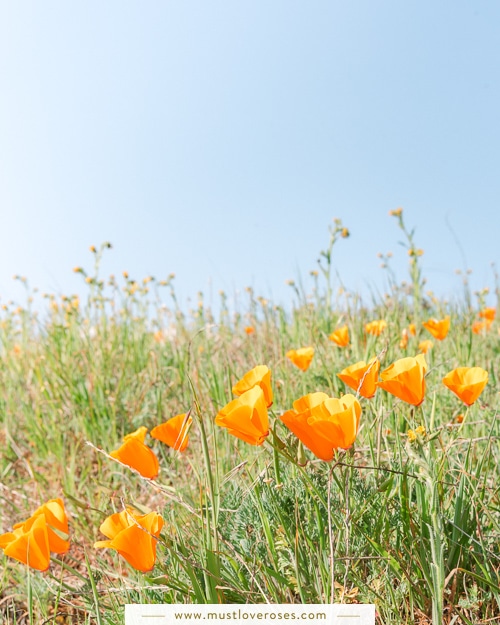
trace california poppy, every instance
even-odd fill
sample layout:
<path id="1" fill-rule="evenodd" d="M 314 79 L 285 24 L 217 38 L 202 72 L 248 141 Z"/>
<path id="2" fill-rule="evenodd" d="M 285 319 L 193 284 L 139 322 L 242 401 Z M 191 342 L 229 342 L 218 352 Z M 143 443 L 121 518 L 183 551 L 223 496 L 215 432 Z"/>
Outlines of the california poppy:
<path id="1" fill-rule="evenodd" d="M 47 523 L 44 515 L 31 516 L 25 523 L 19 523 L 13 528 L 13 532 L 9 532 L 0 536 L 0 545 L 6 555 L 26 564 L 32 568 L 43 572 L 49 568 L 50 562 L 50 552 L 48 536 Z"/>
<path id="2" fill-rule="evenodd" d="M 358 431 L 361 406 L 353 395 L 345 395 L 339 399 L 329 397 L 325 393 L 315 392 L 302 397 L 294 402 L 293 409 L 286 412 L 280 418 L 285 424 L 302 442 L 309 449 L 319 458 L 326 461 L 332 460 L 336 448 L 348 449 L 353 443 Z"/>
<path id="3" fill-rule="evenodd" d="M 100 531 L 110 540 L 99 541 L 94 544 L 94 548 L 114 548 L 134 568 L 139 571 L 146 572 L 153 569 L 156 559 L 156 545 L 164 522 L 161 516 L 155 512 L 142 515 L 136 514 L 131 508 L 110 516 L 100 525 Z"/>
<path id="4" fill-rule="evenodd" d="M 489 321 L 493 322 L 496 316 L 496 309 L 492 307 L 487 307 L 482 310 L 478 313 L 479 317 Z"/>
<path id="5" fill-rule="evenodd" d="M 447 335 L 449 331 L 450 323 L 450 317 L 448 316 L 443 319 L 439 320 L 434 318 L 430 319 L 422 324 L 431 334 L 435 339 L 439 340 L 443 340 Z"/>
<path id="6" fill-rule="evenodd" d="M 402 349 L 406 349 L 408 344 L 408 331 L 407 329 L 403 329 L 401 339 L 399 343 L 399 347 Z"/>
<path id="7" fill-rule="evenodd" d="M 375 336 L 379 336 L 384 331 L 387 326 L 387 322 L 384 320 L 375 320 L 365 324 L 365 332 Z"/>
<path id="8" fill-rule="evenodd" d="M 337 375 L 345 384 L 357 392 L 362 396 L 366 398 L 372 398 L 375 394 L 377 388 L 376 384 L 378 379 L 378 375 L 380 367 L 380 363 L 377 358 L 373 358 L 368 364 L 364 361 L 358 362 L 346 368 Z"/>
<path id="9" fill-rule="evenodd" d="M 410 404 L 417 406 L 423 402 L 425 394 L 425 374 L 427 370 L 427 365 L 424 354 L 419 354 L 415 357 L 409 357 L 398 360 L 390 366 L 380 373 L 381 380 L 376 385 L 395 396 Z"/>
<path id="10" fill-rule="evenodd" d="M 47 525 L 47 531 L 50 551 L 59 554 L 65 554 L 69 549 L 69 540 L 63 538 L 60 534 L 67 536 L 69 535 L 69 527 L 68 520 L 62 499 L 59 498 L 50 500 L 41 506 L 33 513 L 32 517 L 43 515 L 45 517 Z M 15 524 L 14 528 L 18 527 Z"/>
<path id="11" fill-rule="evenodd" d="M 314 347 L 305 347 L 295 350 L 290 350 L 286 353 L 286 357 L 296 366 L 303 371 L 306 371 L 309 367 L 312 361 L 314 354 Z"/>
<path id="12" fill-rule="evenodd" d="M 361 412 L 361 407 L 358 400 L 352 394 L 346 394 L 339 398 L 329 398 L 312 410 L 309 420 L 309 424 L 320 434 L 330 441 L 334 448 L 348 449 L 354 443 L 358 431 Z"/>
<path id="13" fill-rule="evenodd" d="M 154 331 L 153 337 L 155 342 L 163 345 L 165 342 L 165 337 L 164 333 L 160 330 L 159 330 L 155 332 Z"/>
<path id="14" fill-rule="evenodd" d="M 0 547 L 4 549 L 5 554 L 22 562 L 37 570 L 44 571 L 50 566 L 50 552 L 65 554 L 69 548 L 69 541 L 58 534 L 61 533 L 67 537 L 69 533 L 68 521 L 63 502 L 60 498 L 50 500 L 38 508 L 26 521 L 18 523 L 13 526 L 13 532 L 9 532 L 0 536 Z"/>
<path id="15" fill-rule="evenodd" d="M 350 341 L 349 334 L 348 326 L 345 325 L 339 328 L 338 328 L 329 335 L 328 339 L 335 343 L 340 347 L 344 347 L 348 346 Z"/>
<path id="16" fill-rule="evenodd" d="M 442 380 L 445 385 L 463 401 L 466 405 L 470 406 L 476 401 L 486 385 L 488 381 L 488 375 L 487 371 L 479 367 L 459 367 L 449 372 Z"/>
<path id="17" fill-rule="evenodd" d="M 151 430 L 150 434 L 152 438 L 157 439 L 176 450 L 181 452 L 185 450 L 188 444 L 188 434 L 189 428 L 192 422 L 192 418 L 185 413 L 174 416 L 164 423 L 157 426 Z"/>
<path id="18" fill-rule="evenodd" d="M 273 394 L 271 386 L 271 372 L 267 366 L 263 365 L 258 365 L 245 374 L 242 379 L 233 386 L 232 391 L 235 395 L 240 396 L 245 392 L 255 386 L 259 386 L 262 388 L 266 402 L 267 407 L 271 406 L 273 402 Z"/>
<path id="19" fill-rule="evenodd" d="M 418 347 L 419 349 L 422 354 L 426 354 L 428 352 L 432 349 L 434 345 L 433 341 L 427 339 L 420 342 L 419 343 Z"/>
<path id="20" fill-rule="evenodd" d="M 152 479 L 156 478 L 159 472 L 159 462 L 153 450 L 143 443 L 148 429 L 143 426 L 134 432 L 125 436 L 123 444 L 118 449 L 111 452 L 110 456 L 117 459 L 122 463 L 138 471 L 144 477 Z"/>
<path id="21" fill-rule="evenodd" d="M 484 318 L 480 321 L 475 321 L 472 325 L 471 329 L 474 334 L 482 334 L 487 332 L 490 328 L 493 322 L 493 321 L 487 318 Z"/>
<path id="22" fill-rule="evenodd" d="M 136 439 L 143 443 L 145 442 L 145 438 L 148 432 L 148 430 L 145 426 L 141 426 L 133 432 L 128 434 L 123 437 L 123 440 L 126 441 L 132 439 Z"/>
<path id="23" fill-rule="evenodd" d="M 284 413 L 280 418 L 285 424 L 297 437 L 309 449 L 319 458 L 326 461 L 332 460 L 334 454 L 334 450 L 330 441 L 317 432 L 309 425 L 308 420 L 311 415 L 311 410 L 328 399 L 328 394 L 321 392 L 315 392 L 302 397 L 293 403 L 293 409 Z"/>
<path id="24" fill-rule="evenodd" d="M 244 330 L 247 335 L 250 335 L 254 333 L 255 332 L 255 328 L 252 326 L 245 326 Z"/>
<path id="25" fill-rule="evenodd" d="M 220 426 L 227 428 L 229 433 L 253 445 L 262 445 L 269 432 L 267 405 L 264 392 L 260 386 L 254 386 L 220 410 L 215 419 L 215 423 Z"/>

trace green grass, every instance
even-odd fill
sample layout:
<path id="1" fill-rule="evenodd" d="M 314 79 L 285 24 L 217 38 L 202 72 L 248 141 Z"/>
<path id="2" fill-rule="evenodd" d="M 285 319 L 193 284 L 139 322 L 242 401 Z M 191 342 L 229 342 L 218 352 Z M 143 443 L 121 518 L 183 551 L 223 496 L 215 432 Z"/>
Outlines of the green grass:
<path id="1" fill-rule="evenodd" d="M 1 555 L 0 614 L 1 623 L 122 623 L 124 603 L 301 603 L 360 602 L 377 604 L 378 623 L 492 623 L 500 612 L 500 539 L 498 378 L 500 366 L 498 320 L 484 336 L 470 332 L 483 292 L 474 311 L 468 291 L 455 307 L 424 294 L 418 254 L 410 254 L 410 286 L 391 281 L 390 293 L 365 307 L 357 294 L 342 293 L 332 302 L 332 248 L 346 233 L 336 221 L 311 296 L 293 283 L 295 304 L 288 312 L 248 290 L 238 312 L 229 312 L 224 294 L 217 319 L 202 301 L 189 316 L 178 308 L 172 281 L 100 280 L 98 269 L 104 247 L 94 253 L 96 263 L 92 275 L 80 270 L 90 289 L 87 302 L 48 296 L 48 313 L 40 317 L 30 306 L 7 306 L 0 315 L 1 531 L 5 533 L 47 499 L 62 496 L 69 512 L 72 544 L 67 556 L 54 558 L 49 572 L 42 574 Z M 346 366 L 378 354 L 384 368 L 403 356 L 418 354 L 418 341 L 430 337 L 420 322 L 450 313 L 451 333 L 428 353 L 427 393 L 422 407 L 414 408 L 379 389 L 373 400 L 362 399 L 361 428 L 354 447 L 326 464 L 304 449 L 278 418 L 300 395 L 319 390 L 335 397 L 349 391 L 335 375 Z M 256 364 L 267 364 L 272 372 L 275 399 L 269 415 L 273 432 L 261 448 L 248 445 L 213 425 L 216 412 L 232 399 L 231 386 Z M 155 569 L 147 575 L 136 572 L 114 552 L 93 549 L 103 518 L 127 504 L 141 511 L 158 510 L 165 520 Z M 182 455 L 148 438 L 160 459 L 161 473 L 153 483 L 98 452 L 117 449 L 123 436 L 144 424 L 149 428 L 191 408 L 194 419 L 188 448 Z M 468 409 L 440 381 L 455 366 L 481 366 L 489 372 L 489 383 L 478 401 Z M 311 367 L 303 373 L 284 357 L 289 349 L 312 345 L 316 352 Z M 349 348 L 338 348 L 327 338 L 338 323 L 347 323 L 352 338 Z M 381 317 L 389 324 L 381 337 L 366 336 L 363 324 Z M 410 336 L 406 350 L 399 347 L 402 331 L 416 321 L 417 337 Z M 410 443 L 407 432 L 420 426 L 427 432 Z M 412 251 L 417 249 L 400 216 L 396 216 Z M 166 309 L 160 289 L 167 289 L 171 304 Z M 243 328 L 251 324 L 256 331 L 248 336 Z"/>

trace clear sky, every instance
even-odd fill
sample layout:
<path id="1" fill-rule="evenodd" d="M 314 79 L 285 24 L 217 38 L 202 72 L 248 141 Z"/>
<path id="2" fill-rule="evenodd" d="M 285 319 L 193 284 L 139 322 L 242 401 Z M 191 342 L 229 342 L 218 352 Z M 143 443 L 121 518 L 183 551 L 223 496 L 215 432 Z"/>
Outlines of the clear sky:
<path id="1" fill-rule="evenodd" d="M 405 278 L 407 261 L 396 224 L 387 211 L 403 206 L 408 224 L 414 226 L 429 287 L 448 298 L 461 289 L 455 269 L 471 268 L 474 288 L 493 285 L 491 263 L 500 260 L 500 3 L 496 0 L 196 0 L 87 0 L 81 3 L 58 0 L 0 2 L 0 301 L 22 297 L 11 275 L 21 273 L 42 290 L 67 294 L 81 290 L 81 277 L 72 273 L 73 266 L 92 264 L 88 246 L 108 240 L 113 244 L 103 263 L 104 274 L 126 271 L 138 279 L 151 274 L 160 279 L 174 271 L 179 297 L 195 299 L 199 289 L 215 299 L 220 288 L 231 294 L 250 285 L 260 294 L 285 303 L 292 295 L 284 281 L 302 274 L 306 281 L 328 239 L 328 225 L 338 216 L 351 231 L 351 238 L 340 242 L 333 259 L 346 287 L 367 292 L 367 284 L 385 284 L 377 253 L 392 250 L 399 277 Z"/>

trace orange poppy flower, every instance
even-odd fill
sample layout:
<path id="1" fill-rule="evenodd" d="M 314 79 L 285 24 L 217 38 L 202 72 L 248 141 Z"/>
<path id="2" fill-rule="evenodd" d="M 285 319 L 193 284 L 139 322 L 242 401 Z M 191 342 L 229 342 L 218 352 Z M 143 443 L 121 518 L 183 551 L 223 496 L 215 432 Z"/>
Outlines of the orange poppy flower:
<path id="1" fill-rule="evenodd" d="M 296 366 L 303 371 L 306 371 L 309 367 L 312 361 L 314 354 L 314 347 L 305 347 L 295 350 L 290 350 L 286 353 L 286 357 Z"/>
<path id="2" fill-rule="evenodd" d="M 490 328 L 493 322 L 493 321 L 486 318 L 482 319 L 484 320 L 479 321 L 475 321 L 472 325 L 471 329 L 474 334 L 482 334 L 487 332 Z"/>
<path id="3" fill-rule="evenodd" d="M 240 396 L 245 392 L 256 386 L 260 386 L 263 391 L 267 407 L 271 406 L 273 402 L 273 394 L 271 386 L 271 372 L 267 366 L 263 365 L 258 365 L 245 374 L 242 379 L 233 386 L 232 391 L 235 395 Z"/>
<path id="4" fill-rule="evenodd" d="M 443 340 L 447 335 L 449 331 L 450 323 L 450 316 L 448 316 L 443 319 L 439 320 L 432 318 L 422 324 L 431 334 L 435 339 L 439 340 Z"/>
<path id="5" fill-rule="evenodd" d="M 492 307 L 487 307 L 479 312 L 478 314 L 480 318 L 493 322 L 496 316 L 496 309 Z"/>
<path id="6" fill-rule="evenodd" d="M 293 409 L 284 413 L 280 418 L 283 422 L 299 439 L 309 449 L 319 458 L 326 461 L 332 460 L 334 453 L 333 447 L 329 440 L 320 435 L 309 425 L 308 420 L 311 415 L 311 410 L 328 399 L 328 394 L 321 392 L 315 392 L 302 397 L 293 403 Z"/>
<path id="7" fill-rule="evenodd" d="M 380 373 L 381 380 L 376 384 L 380 387 L 395 396 L 410 404 L 417 406 L 423 402 L 425 394 L 425 374 L 427 370 L 427 365 L 424 354 L 420 354 L 415 357 L 409 357 L 398 360 L 386 369 Z"/>
<path id="8" fill-rule="evenodd" d="M 0 536 L 0 547 L 4 549 L 5 554 L 22 562 L 37 570 L 44 571 L 50 566 L 50 552 L 65 554 L 69 548 L 69 541 L 55 532 L 60 532 L 67 536 L 69 532 L 68 520 L 66 514 L 63 501 L 59 499 L 52 499 L 39 507 L 26 521 L 13 525 L 13 532 L 6 533 Z"/>
<path id="9" fill-rule="evenodd" d="M 386 329 L 388 323 L 384 320 L 375 320 L 365 324 L 365 332 L 372 335 L 376 336 L 380 336 L 382 332 Z"/>
<path id="10" fill-rule="evenodd" d="M 416 327 L 414 323 L 410 323 L 412 324 L 409 324 L 408 329 L 409 333 L 413 336 L 416 336 Z"/>
<path id="11" fill-rule="evenodd" d="M 340 347 L 344 347 L 348 346 L 350 341 L 349 334 L 348 325 L 341 326 L 343 327 L 338 328 L 328 336 L 328 339 L 335 343 Z"/>
<path id="12" fill-rule="evenodd" d="M 229 433 L 252 445 L 262 445 L 269 432 L 268 415 L 266 402 L 264 392 L 260 386 L 254 386 L 220 410 L 215 419 L 215 424 L 227 428 Z"/>
<path id="13" fill-rule="evenodd" d="M 244 330 L 247 335 L 250 335 L 254 333 L 255 332 L 255 328 L 252 326 L 245 326 Z"/>
<path id="14" fill-rule="evenodd" d="M 365 398 L 372 398 L 375 394 L 377 388 L 376 384 L 378 379 L 378 375 L 380 367 L 380 363 L 377 358 L 373 358 L 368 364 L 364 361 L 358 362 L 346 368 L 337 375 L 344 383 Z"/>
<path id="15" fill-rule="evenodd" d="M 330 441 L 334 448 L 348 449 L 354 443 L 358 431 L 361 412 L 361 407 L 358 400 L 352 394 L 347 394 L 339 398 L 329 398 L 324 402 L 313 409 L 308 423 L 320 434 Z"/>
<path id="16" fill-rule="evenodd" d="M 422 341 L 420 341 L 418 346 L 420 353 L 425 354 L 429 352 L 433 347 L 434 345 L 433 341 L 427 339 Z"/>
<path id="17" fill-rule="evenodd" d="M 402 349 L 406 349 L 408 344 L 408 331 L 407 329 L 403 329 L 401 339 L 399 343 L 399 347 Z"/>
<path id="18" fill-rule="evenodd" d="M 110 456 L 117 459 L 122 463 L 138 471 L 144 477 L 152 479 L 156 478 L 159 472 L 159 461 L 152 449 L 143 443 L 148 429 L 143 426 L 134 432 L 125 436 L 124 441 L 120 448 L 111 452 Z"/>
<path id="19" fill-rule="evenodd" d="M 50 551 L 61 555 L 65 553 L 69 550 L 69 540 L 62 538 L 59 533 L 69 536 L 69 526 L 67 517 L 62 499 L 59 498 L 50 500 L 41 506 L 33 513 L 32 517 L 44 515 L 47 525 L 47 531 Z M 14 524 L 14 528 L 18 527 Z"/>
<path id="20" fill-rule="evenodd" d="M 99 541 L 94 544 L 94 548 L 113 548 L 134 568 L 139 571 L 146 572 L 153 569 L 156 559 L 156 548 L 159 536 L 164 523 L 162 517 L 154 511 L 143 515 L 136 514 L 131 508 L 110 516 L 100 525 L 100 531 L 110 540 Z"/>
<path id="21" fill-rule="evenodd" d="M 488 381 L 488 375 L 487 371 L 479 367 L 459 367 L 449 372 L 442 380 L 445 385 L 463 401 L 466 405 L 470 406 L 476 401 L 486 385 Z"/>
<path id="22" fill-rule="evenodd" d="M 18 524 L 14 527 L 13 532 L 6 533 L 0 536 L 0 547 L 3 548 L 5 555 L 13 558 L 39 571 L 45 571 L 49 568 L 50 562 L 50 552 L 48 536 L 47 523 L 44 515 L 37 515 L 29 518 L 26 522 Z"/>
<path id="23" fill-rule="evenodd" d="M 188 444 L 188 432 L 193 419 L 185 413 L 174 416 L 164 423 L 159 425 L 152 429 L 150 433 L 151 437 L 162 442 L 180 452 L 183 452 L 186 448 Z"/>
<path id="24" fill-rule="evenodd" d="M 154 340 L 156 343 L 163 344 L 165 343 L 165 337 L 162 331 L 161 330 L 157 330 L 153 335 Z"/>
<path id="25" fill-rule="evenodd" d="M 354 442 L 358 431 L 361 411 L 361 406 L 353 395 L 345 395 L 339 399 L 335 398 L 330 398 L 325 393 L 317 392 L 306 395 L 293 403 L 293 410 L 286 411 L 280 418 L 285 424 L 302 442 L 309 449 L 319 458 L 326 461 L 332 460 L 336 448 L 348 449 Z"/>

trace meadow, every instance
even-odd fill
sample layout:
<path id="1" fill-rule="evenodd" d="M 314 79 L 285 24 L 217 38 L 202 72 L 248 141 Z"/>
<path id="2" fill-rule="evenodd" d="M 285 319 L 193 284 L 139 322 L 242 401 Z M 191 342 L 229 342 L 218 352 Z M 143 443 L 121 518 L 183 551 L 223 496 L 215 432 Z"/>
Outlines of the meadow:
<path id="1" fill-rule="evenodd" d="M 349 231 L 336 219 L 313 276 L 314 290 L 306 294 L 298 281 L 289 283 L 293 305 L 286 310 L 246 289 L 237 311 L 229 310 L 227 296 L 222 292 L 216 317 L 200 295 L 195 309 L 186 314 L 177 303 L 174 278 L 100 277 L 100 263 L 110 244 L 91 249 L 92 267 L 75 269 L 86 286 L 88 297 L 45 295 L 45 311 L 35 310 L 26 278 L 26 303 L 4 304 L 0 312 L 0 535 L 0 622 L 7 624 L 122 624 L 124 603 L 376 603 L 378 625 L 417 623 L 477 625 L 500 622 L 500 538 L 498 377 L 500 373 L 500 328 L 494 307 L 485 306 L 486 290 L 472 294 L 465 281 L 462 300 L 448 303 L 426 292 L 420 251 L 400 209 L 390 213 L 406 240 L 409 274 L 406 282 L 398 284 L 384 256 L 389 291 L 366 304 L 359 295 L 334 286 L 335 258 L 349 247 Z"/>

